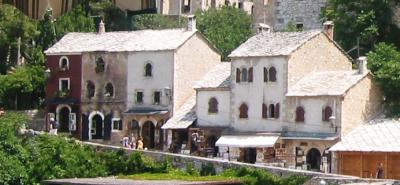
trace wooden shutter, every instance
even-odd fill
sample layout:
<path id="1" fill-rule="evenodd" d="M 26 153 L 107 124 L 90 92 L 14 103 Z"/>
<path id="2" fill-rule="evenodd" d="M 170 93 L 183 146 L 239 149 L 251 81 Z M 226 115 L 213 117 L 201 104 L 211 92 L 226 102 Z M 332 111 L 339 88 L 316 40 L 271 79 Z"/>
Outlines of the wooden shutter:
<path id="1" fill-rule="evenodd" d="M 240 82 L 241 74 L 240 70 L 238 67 L 236 70 L 236 83 L 239 83 Z"/>
<path id="2" fill-rule="evenodd" d="M 262 105 L 262 118 L 268 118 L 268 109 L 266 104 L 264 102 Z"/>
<path id="3" fill-rule="evenodd" d="M 269 70 L 269 79 L 271 82 L 275 82 L 276 80 L 276 69 L 273 67 L 272 66 Z"/>
<path id="4" fill-rule="evenodd" d="M 263 74 L 264 82 L 268 82 L 268 69 L 264 67 L 264 73 Z"/>
<path id="5" fill-rule="evenodd" d="M 253 82 L 253 67 L 250 67 L 248 71 L 248 82 Z"/>
<path id="6" fill-rule="evenodd" d="M 304 111 L 303 107 L 297 107 L 296 110 L 296 117 L 295 121 L 298 122 L 304 122 L 305 119 L 304 118 L 305 111 Z"/>
<path id="7" fill-rule="evenodd" d="M 280 105 L 278 102 L 275 106 L 275 118 L 279 118 L 280 110 Z"/>
<path id="8" fill-rule="evenodd" d="M 76 113 L 70 113 L 69 116 L 69 130 L 72 131 L 76 131 Z"/>

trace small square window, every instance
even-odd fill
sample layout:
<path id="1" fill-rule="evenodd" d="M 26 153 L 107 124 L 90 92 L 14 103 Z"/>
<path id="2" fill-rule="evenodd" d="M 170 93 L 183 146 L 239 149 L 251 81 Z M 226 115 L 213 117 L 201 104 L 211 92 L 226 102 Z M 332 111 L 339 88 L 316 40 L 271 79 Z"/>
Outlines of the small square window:
<path id="1" fill-rule="evenodd" d="M 123 130 L 122 120 L 121 120 L 118 118 L 113 118 L 112 123 L 112 130 L 115 131 L 119 131 Z"/>
<path id="2" fill-rule="evenodd" d="M 141 91 L 137 91 L 136 94 L 136 103 L 140 104 L 143 103 L 143 92 Z"/>
<path id="3" fill-rule="evenodd" d="M 155 91 L 154 94 L 154 104 L 160 104 L 161 102 L 161 91 Z"/>
<path id="4" fill-rule="evenodd" d="M 65 91 L 70 90 L 70 82 L 69 78 L 62 78 L 60 79 L 59 80 L 59 91 Z"/>

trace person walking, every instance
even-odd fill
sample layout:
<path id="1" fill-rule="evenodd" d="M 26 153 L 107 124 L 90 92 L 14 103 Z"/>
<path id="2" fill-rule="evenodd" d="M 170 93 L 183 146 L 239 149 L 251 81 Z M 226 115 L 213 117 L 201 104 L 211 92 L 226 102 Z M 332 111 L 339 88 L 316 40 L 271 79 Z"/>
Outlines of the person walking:
<path id="1" fill-rule="evenodd" d="M 129 147 L 129 139 L 127 135 L 125 135 L 122 139 L 122 143 L 123 147 Z"/>
<path id="2" fill-rule="evenodd" d="M 384 169 L 382 161 L 378 166 L 376 172 L 376 178 L 379 179 L 383 179 L 384 177 Z"/>
<path id="3" fill-rule="evenodd" d="M 54 118 L 50 118 L 50 132 L 48 133 L 52 134 L 57 135 L 59 124 Z"/>
<path id="4" fill-rule="evenodd" d="M 139 150 L 143 150 L 143 142 L 141 137 L 139 137 L 137 143 L 137 149 Z"/>
<path id="5" fill-rule="evenodd" d="M 132 133 L 129 139 L 130 144 L 129 142 L 129 144 L 131 149 L 135 149 L 136 147 L 136 140 L 133 134 Z"/>

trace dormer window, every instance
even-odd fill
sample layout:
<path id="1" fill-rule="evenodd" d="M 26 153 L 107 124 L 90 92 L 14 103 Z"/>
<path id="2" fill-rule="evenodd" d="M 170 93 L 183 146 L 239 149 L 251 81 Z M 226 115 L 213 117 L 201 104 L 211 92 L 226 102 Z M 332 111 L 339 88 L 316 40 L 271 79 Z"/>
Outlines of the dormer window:
<path id="1" fill-rule="evenodd" d="M 113 97 L 114 95 L 114 89 L 112 84 L 111 83 L 107 83 L 107 85 L 105 87 L 105 94 L 103 94 L 107 97 Z"/>
<path id="2" fill-rule="evenodd" d="M 60 71 L 67 71 L 69 68 L 69 61 L 68 57 L 64 56 L 62 57 L 61 57 L 59 61 L 59 65 Z"/>
<path id="3" fill-rule="evenodd" d="M 96 63 L 96 67 L 95 69 L 96 73 L 101 73 L 105 71 L 105 63 L 102 57 L 98 57 L 100 58 L 97 58 Z"/>
<path id="4" fill-rule="evenodd" d="M 152 65 L 149 63 L 148 62 L 145 66 L 145 75 L 143 76 L 150 77 L 152 76 Z"/>

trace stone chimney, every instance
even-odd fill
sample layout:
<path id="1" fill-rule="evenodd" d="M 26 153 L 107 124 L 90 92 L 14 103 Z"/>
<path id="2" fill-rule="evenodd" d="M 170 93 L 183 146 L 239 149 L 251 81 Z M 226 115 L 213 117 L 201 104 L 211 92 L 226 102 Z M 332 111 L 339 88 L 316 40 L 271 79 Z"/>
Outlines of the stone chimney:
<path id="1" fill-rule="evenodd" d="M 367 62 L 367 58 L 366 56 L 362 56 L 357 59 L 358 65 L 358 74 L 363 74 L 368 73 Z"/>
<path id="2" fill-rule="evenodd" d="M 260 23 L 258 24 L 257 33 L 270 33 L 272 31 L 270 26 L 266 24 L 262 23 Z"/>
<path id="3" fill-rule="evenodd" d="M 323 30 L 329 38 L 333 40 L 334 38 L 334 25 L 333 21 L 327 21 L 323 23 Z"/>
<path id="4" fill-rule="evenodd" d="M 187 31 L 194 31 L 198 30 L 196 28 L 196 20 L 195 15 L 189 15 L 187 16 L 188 18 L 187 27 Z"/>
<path id="5" fill-rule="evenodd" d="M 105 33 L 105 26 L 103 20 L 101 20 L 100 24 L 99 22 L 98 34 L 102 34 Z"/>

